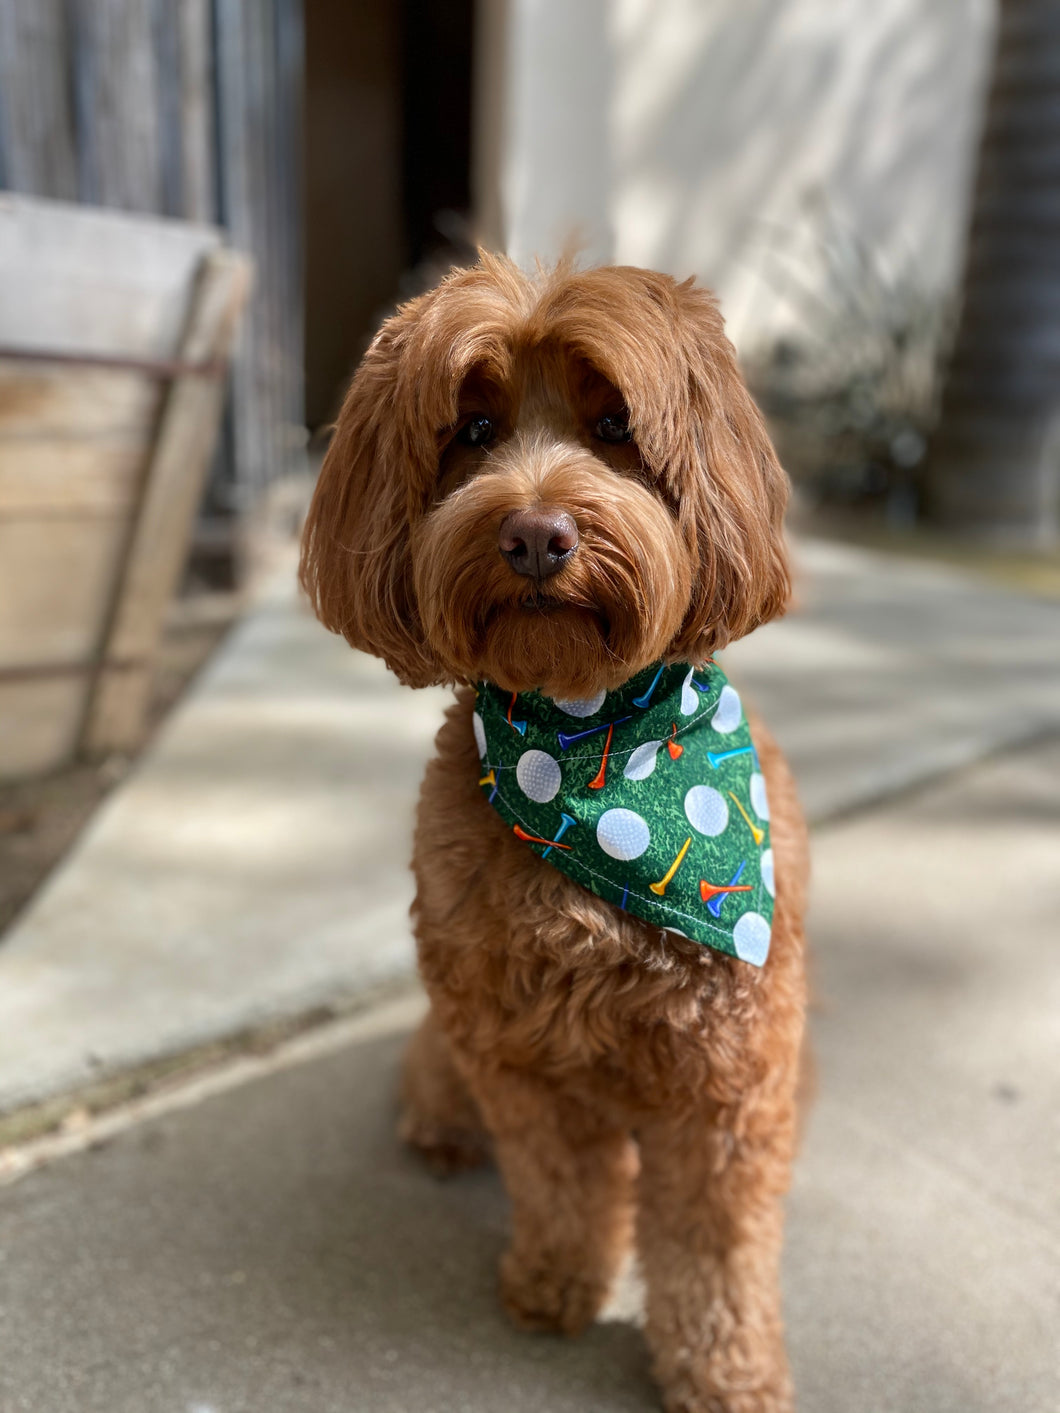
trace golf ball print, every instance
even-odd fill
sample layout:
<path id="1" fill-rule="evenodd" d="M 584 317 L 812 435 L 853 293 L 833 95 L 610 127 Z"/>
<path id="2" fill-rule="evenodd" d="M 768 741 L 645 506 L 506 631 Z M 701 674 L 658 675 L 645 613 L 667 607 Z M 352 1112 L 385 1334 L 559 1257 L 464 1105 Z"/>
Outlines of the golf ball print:
<path id="1" fill-rule="evenodd" d="M 750 800 L 753 808 L 760 819 L 768 821 L 770 817 L 768 800 L 764 776 L 760 773 L 756 772 L 751 776 L 749 786 Z"/>
<path id="2" fill-rule="evenodd" d="M 615 808 L 605 812 L 598 821 L 596 830 L 597 840 L 602 850 L 611 858 L 622 861 L 631 861 L 645 853 L 650 843 L 650 831 L 647 822 L 637 812 L 624 808 Z"/>
<path id="3" fill-rule="evenodd" d="M 485 760 L 487 753 L 487 743 L 484 725 L 480 715 L 477 711 L 473 713 L 472 721 L 475 741 L 480 760 Z"/>
<path id="4" fill-rule="evenodd" d="M 522 753 L 516 767 L 516 778 L 519 786 L 528 799 L 538 803 L 548 803 L 557 795 L 562 781 L 562 770 L 554 757 L 541 750 L 531 749 Z"/>
<path id="5" fill-rule="evenodd" d="M 721 691 L 716 709 L 711 718 L 711 724 L 714 730 L 722 734 L 729 734 L 736 730 L 743 718 L 742 704 L 739 695 L 731 685 L 726 685 Z"/>
<path id="6" fill-rule="evenodd" d="M 770 847 L 761 854 L 760 867 L 762 883 L 771 898 L 775 896 L 774 858 L 773 851 Z"/>
<path id="7" fill-rule="evenodd" d="M 756 912 L 746 912 L 740 916 L 733 929 L 733 942 L 739 959 L 761 966 L 768 955 L 772 927 L 765 917 Z"/>
<path id="8" fill-rule="evenodd" d="M 516 839 L 549 868 L 558 869 L 578 885 L 651 926 L 669 930 L 674 947 L 679 935 L 732 956 L 734 965 L 761 964 L 768 954 L 775 887 L 766 789 L 740 696 L 715 663 L 696 668 L 689 663 L 652 665 L 625 684 L 605 694 L 550 697 L 539 691 L 515 693 L 484 682 L 472 707 L 474 738 L 483 762 L 475 777 L 486 803 L 501 816 Z"/>
<path id="9" fill-rule="evenodd" d="M 577 699 L 555 700 L 553 704 L 567 715 L 578 718 L 585 718 L 595 714 L 602 706 L 606 697 L 606 691 L 601 691 L 592 697 L 583 699 Z"/>
<path id="10" fill-rule="evenodd" d="M 708 837 L 715 837 L 721 835 L 728 825 L 729 813 L 727 802 L 718 790 L 706 785 L 692 787 L 687 793 L 684 802 L 684 810 L 690 824 L 701 834 Z"/>
<path id="11" fill-rule="evenodd" d="M 691 667 L 682 685 L 680 701 L 680 712 L 682 716 L 689 716 L 696 712 L 699 705 L 699 697 L 693 683 L 695 669 Z"/>
<path id="12" fill-rule="evenodd" d="M 633 781 L 641 781 L 651 776 L 656 766 L 658 752 L 665 743 L 659 740 L 647 742 L 633 750 L 624 769 L 623 773 L 626 778 Z"/>

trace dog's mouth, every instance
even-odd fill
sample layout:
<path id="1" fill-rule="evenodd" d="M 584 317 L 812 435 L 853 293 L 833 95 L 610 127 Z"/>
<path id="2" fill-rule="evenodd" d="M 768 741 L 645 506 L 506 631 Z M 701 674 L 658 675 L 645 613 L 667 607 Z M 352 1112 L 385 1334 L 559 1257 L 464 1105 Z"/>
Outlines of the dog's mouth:
<path id="1" fill-rule="evenodd" d="M 499 619 L 511 621 L 531 622 L 536 619 L 553 619 L 567 615 L 583 621 L 590 620 L 606 642 L 610 629 L 610 625 L 606 614 L 599 604 L 537 589 L 529 591 L 517 600 L 497 605 L 488 614 L 487 624 L 491 626 Z"/>
<path id="2" fill-rule="evenodd" d="M 568 612 L 582 621 L 588 621 L 592 624 L 605 646 L 609 641 L 611 630 L 610 620 L 598 605 L 579 603 L 544 594 L 532 594 L 522 601 L 519 606 L 520 613 L 527 618 L 548 618 Z"/>
<path id="3" fill-rule="evenodd" d="M 519 602 L 518 607 L 523 612 L 545 615 L 561 610 L 569 605 L 565 600 L 543 593 L 533 592 L 525 597 Z"/>
<path id="4" fill-rule="evenodd" d="M 492 604 L 485 610 L 480 621 L 483 630 L 487 631 L 505 622 L 511 624 L 522 623 L 528 625 L 539 619 L 552 620 L 566 616 L 592 620 L 605 640 L 609 630 L 609 623 L 606 615 L 598 605 L 579 602 L 551 594 L 531 592 L 516 600 Z"/>
<path id="5" fill-rule="evenodd" d="M 483 614 L 471 657 L 473 678 L 485 677 L 509 691 L 544 690 L 548 695 L 589 696 L 598 688 L 601 677 L 611 677 L 616 659 L 610 643 L 612 628 L 607 616 L 598 609 L 550 594 L 532 592 L 513 601 L 492 606 Z"/>

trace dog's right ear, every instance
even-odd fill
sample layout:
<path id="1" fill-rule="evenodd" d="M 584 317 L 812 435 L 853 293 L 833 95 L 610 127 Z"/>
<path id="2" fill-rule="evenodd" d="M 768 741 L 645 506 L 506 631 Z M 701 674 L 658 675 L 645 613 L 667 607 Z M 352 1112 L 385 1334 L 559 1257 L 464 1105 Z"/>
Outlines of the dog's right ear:
<path id="1" fill-rule="evenodd" d="M 424 642 L 412 582 L 409 541 L 420 459 L 433 453 L 431 443 L 421 448 L 403 391 L 402 354 L 413 325 L 408 306 L 384 325 L 369 348 L 348 390 L 313 496 L 302 537 L 300 579 L 321 622 L 332 631 L 343 635 L 351 645 L 382 658 L 402 682 L 413 687 L 440 682 L 441 669 Z"/>

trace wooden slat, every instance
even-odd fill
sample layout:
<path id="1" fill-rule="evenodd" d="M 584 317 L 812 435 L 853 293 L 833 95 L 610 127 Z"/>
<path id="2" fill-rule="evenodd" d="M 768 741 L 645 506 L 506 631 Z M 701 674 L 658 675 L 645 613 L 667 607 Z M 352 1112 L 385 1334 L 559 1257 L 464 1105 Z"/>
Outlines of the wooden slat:
<path id="1" fill-rule="evenodd" d="M 40 364 L 29 366 L 0 359 L 0 455 L 8 441 L 40 437 L 47 438 L 143 435 L 148 420 L 157 412 L 164 385 L 136 373 Z"/>
<path id="2" fill-rule="evenodd" d="M 5 774 L 56 765 L 73 744 L 69 728 L 71 692 L 81 704 L 75 715 L 82 726 L 103 637 L 110 622 L 164 406 L 171 394 L 164 380 L 130 371 L 0 359 L 0 677 L 5 705 L 13 701 L 11 674 L 63 664 L 88 670 L 48 688 L 37 704 L 42 712 L 59 690 L 62 709 L 54 730 L 34 719 L 28 681 L 19 684 L 18 707 L 3 716 Z M 5 196 L 0 198 L 0 345 L 167 360 L 179 353 L 204 252 L 216 250 L 221 236 L 214 230 Z M 199 378 L 215 401 L 223 396 L 223 383 Z M 202 436 L 212 437 L 211 417 L 205 416 Z M 57 753 L 47 760 L 42 753 L 49 740 Z M 18 738 L 28 720 L 29 743 Z M 196 449 L 190 448 L 194 480 Z"/>
<path id="3" fill-rule="evenodd" d="M 265 0 L 250 6 L 239 0 L 215 0 L 219 108 L 219 169 L 223 219 L 235 245 L 250 254 L 258 274 L 256 293 L 247 315 L 233 370 L 233 438 L 243 500 L 251 503 L 264 486 L 291 465 L 292 428 L 302 423 L 300 284 L 289 279 L 288 267 L 300 269 L 295 214 L 300 206 L 294 142 L 283 143 L 279 132 L 296 132 L 300 113 L 301 40 L 298 0 Z"/>
<path id="4" fill-rule="evenodd" d="M 289 469 L 303 417 L 301 377 L 302 308 L 300 238 L 301 176 L 302 0 L 23 0 L 0 0 L 0 187 L 40 196 L 225 223 L 235 246 L 248 252 L 260 275 L 244 341 L 234 357 L 231 428 L 217 466 L 216 504 L 248 503 L 269 480 Z M 39 343 L 56 343 L 69 307 L 75 309 L 75 335 L 91 347 L 96 326 L 110 326 L 113 351 L 142 352 L 159 356 L 170 351 L 179 333 L 183 304 L 149 288 L 130 289 L 123 266 L 136 284 L 137 261 L 89 254 L 77 280 L 73 271 L 41 272 L 32 298 L 5 274 L 19 266 L 4 247 L 0 228 L 0 320 L 40 317 Z M 160 250 L 179 228 L 157 223 Z"/>
<path id="5" fill-rule="evenodd" d="M 158 160 L 162 203 L 160 208 L 167 216 L 182 217 L 185 210 L 183 190 L 183 138 L 179 17 L 183 4 L 173 5 L 163 0 L 151 0 L 150 11 L 156 91 L 155 101 L 158 129 Z"/>
<path id="6" fill-rule="evenodd" d="M 101 652 L 101 660 L 149 659 L 156 645 L 164 614 L 185 559 L 193 521 L 212 452 L 223 402 L 223 388 L 218 382 L 188 376 L 173 383 L 164 409 L 115 609 Z M 203 262 L 179 356 L 189 361 L 228 356 L 249 290 L 249 266 L 244 259 L 226 250 L 211 253 Z M 86 750 L 96 752 L 131 748 L 139 739 L 150 681 L 150 668 L 116 672 L 103 665 L 100 672 L 83 741 Z"/>
<path id="7" fill-rule="evenodd" d="M 182 0 L 177 10 L 180 80 L 182 185 L 184 218 L 204 223 L 216 220 L 215 197 L 213 99 L 211 90 L 212 56 L 212 40 L 210 32 L 210 0 Z"/>
<path id="8" fill-rule="evenodd" d="M 79 515 L 92 519 L 131 511 L 137 500 L 149 454 L 149 439 L 143 434 L 122 439 L 107 437 L 26 441 L 24 448 L 0 446 L 0 518 L 20 523 L 33 518 Z"/>
<path id="9" fill-rule="evenodd" d="M 77 53 L 89 67 L 88 82 L 90 94 L 82 116 L 82 127 L 91 126 L 92 181 L 82 198 L 102 206 L 137 211 L 164 211 L 157 104 L 158 76 L 151 21 L 151 5 L 142 0 L 75 0 L 79 22 Z"/>
<path id="10" fill-rule="evenodd" d="M 160 383 L 137 374 L 0 361 L 0 516 L 22 519 L 41 511 L 71 513 L 80 508 L 90 514 L 127 512 L 137 500 L 164 391 Z"/>
<path id="11" fill-rule="evenodd" d="M 69 43 L 66 0 L 0 0 L 0 100 L 3 104 L 6 169 L 5 184 L 24 193 L 74 200 L 79 192 L 71 94 L 65 63 Z"/>
<path id="12" fill-rule="evenodd" d="M 265 296 L 259 246 L 266 233 L 262 213 L 253 206 L 250 190 L 251 151 L 258 134 L 250 131 L 248 88 L 252 78 L 247 56 L 247 29 L 251 16 L 240 0 L 215 0 L 216 49 L 215 59 L 218 75 L 218 157 L 220 169 L 221 216 L 235 246 L 250 253 L 258 271 L 258 292 L 249 305 L 233 363 L 232 435 L 239 478 L 246 486 L 269 465 L 268 428 L 261 396 L 261 350 L 268 348 L 259 325 Z"/>
<path id="13" fill-rule="evenodd" d="M 0 198 L 0 342 L 36 348 L 169 358 L 179 341 L 187 311 L 187 294 L 204 253 L 221 245 L 221 233 L 213 228 L 142 218 L 2 194 Z"/>
<path id="14" fill-rule="evenodd" d="M 91 663 L 98 645 L 100 626 L 112 601 L 132 518 L 131 507 L 124 515 L 103 519 L 0 519 L 0 668 L 21 667 L 50 662 Z M 4 721 L 4 733 L 11 729 Z"/>
<path id="15" fill-rule="evenodd" d="M 15 683 L 0 682 L 0 765 L 0 780 L 24 777 L 54 768 L 57 762 L 67 759 L 74 753 L 83 717 L 84 683 L 76 678 L 55 678 Z"/>

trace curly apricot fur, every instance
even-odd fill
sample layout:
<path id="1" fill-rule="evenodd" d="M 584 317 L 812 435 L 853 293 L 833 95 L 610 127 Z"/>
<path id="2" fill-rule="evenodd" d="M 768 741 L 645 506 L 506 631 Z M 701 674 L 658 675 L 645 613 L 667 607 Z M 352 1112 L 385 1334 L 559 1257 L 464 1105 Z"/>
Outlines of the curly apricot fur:
<path id="1" fill-rule="evenodd" d="M 803 916 L 808 851 L 794 787 L 780 752 L 760 725 L 754 729 L 771 802 L 777 889 L 771 955 L 760 970 L 643 923 L 591 895 L 518 843 L 478 790 L 471 692 L 462 685 L 440 731 L 421 794 L 413 859 L 420 966 L 433 1008 L 406 1056 L 402 1134 L 445 1171 L 495 1155 L 513 1202 L 513 1239 L 501 1267 L 502 1301 L 518 1325 L 576 1333 L 596 1316 L 634 1232 L 647 1281 L 647 1336 L 670 1413 L 788 1413 L 793 1399 L 783 1346 L 778 1281 L 783 1197 L 790 1177 L 805 1002 Z M 790 586 L 781 526 L 787 487 L 709 293 L 651 272 L 616 267 L 579 272 L 566 265 L 529 279 L 506 260 L 487 254 L 390 318 L 370 348 L 346 398 L 306 527 L 301 577 L 322 620 L 413 685 L 492 679 L 507 688 L 576 696 L 618 684 L 655 659 L 698 661 L 785 609 Z M 507 512 L 543 503 L 573 515 L 582 541 L 568 565 L 539 589 L 512 572 L 497 551 L 497 528 Z M 593 435 L 594 419 L 627 407 L 633 442 L 610 448 Z M 467 416 L 489 416 L 495 440 L 479 449 L 453 435 Z"/>

